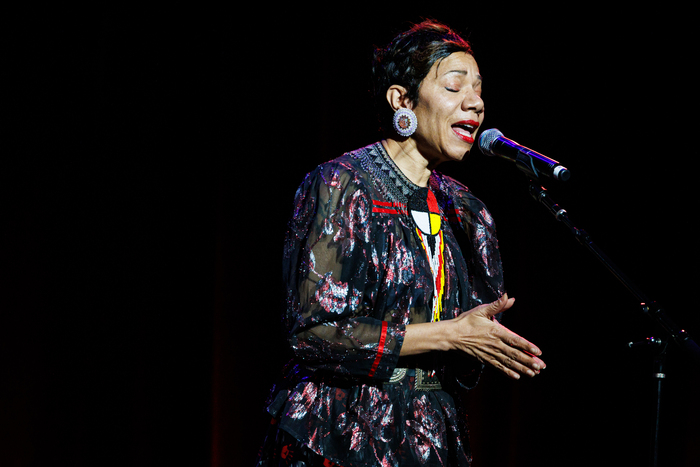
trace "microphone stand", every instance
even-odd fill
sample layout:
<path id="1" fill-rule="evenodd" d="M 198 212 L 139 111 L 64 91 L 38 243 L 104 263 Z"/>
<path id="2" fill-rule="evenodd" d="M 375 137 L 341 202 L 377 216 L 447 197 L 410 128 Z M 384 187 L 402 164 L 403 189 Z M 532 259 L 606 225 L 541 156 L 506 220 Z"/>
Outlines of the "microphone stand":
<path id="1" fill-rule="evenodd" d="M 537 201 L 543 205 L 556 219 L 564 224 L 571 232 L 579 243 L 592 253 L 622 284 L 638 301 L 642 313 L 652 319 L 666 335 L 666 339 L 651 337 L 641 342 L 628 344 L 630 348 L 646 345 L 652 345 L 655 351 L 654 360 L 655 398 L 654 415 L 652 430 L 651 463 L 653 467 L 658 466 L 659 443 L 660 411 L 662 384 L 665 378 L 664 368 L 668 343 L 672 342 L 692 358 L 694 362 L 700 365 L 700 346 L 692 339 L 686 331 L 678 327 L 666 314 L 661 306 L 647 297 L 636 284 L 631 281 L 590 238 L 589 234 L 574 225 L 568 216 L 567 211 L 556 203 L 542 186 L 532 180 L 531 173 L 526 172 L 530 179 L 529 193 Z"/>

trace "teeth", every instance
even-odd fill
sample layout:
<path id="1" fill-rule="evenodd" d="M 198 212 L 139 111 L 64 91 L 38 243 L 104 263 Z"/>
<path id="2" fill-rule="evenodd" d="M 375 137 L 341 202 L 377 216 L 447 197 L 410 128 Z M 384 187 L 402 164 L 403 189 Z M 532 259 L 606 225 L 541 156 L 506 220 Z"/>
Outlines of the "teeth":
<path id="1" fill-rule="evenodd" d="M 454 126 L 460 129 L 471 134 L 473 131 L 473 127 L 469 125 L 464 125 L 458 124 Z"/>

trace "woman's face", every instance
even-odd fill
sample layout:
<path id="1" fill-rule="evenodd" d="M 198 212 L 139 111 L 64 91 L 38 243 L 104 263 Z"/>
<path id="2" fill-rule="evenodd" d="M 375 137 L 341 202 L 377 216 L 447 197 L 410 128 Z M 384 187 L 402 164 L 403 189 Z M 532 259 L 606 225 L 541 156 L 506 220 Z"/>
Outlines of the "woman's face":
<path id="1" fill-rule="evenodd" d="M 413 137 L 421 154 L 434 164 L 449 160 L 461 160 L 474 144 L 476 133 L 484 118 L 484 104 L 481 98 L 481 78 L 476 61 L 471 55 L 463 52 L 457 52 L 434 64 L 420 85 L 418 103 L 412 108 L 418 119 L 418 127 Z"/>

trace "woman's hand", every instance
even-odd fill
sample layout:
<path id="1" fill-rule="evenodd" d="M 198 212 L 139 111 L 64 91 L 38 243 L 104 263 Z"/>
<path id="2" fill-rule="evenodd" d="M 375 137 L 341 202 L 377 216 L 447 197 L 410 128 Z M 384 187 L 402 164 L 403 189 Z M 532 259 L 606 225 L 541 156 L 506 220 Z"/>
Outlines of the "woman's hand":
<path id="1" fill-rule="evenodd" d="M 401 356 L 417 354 L 438 350 L 458 350 L 472 356 L 481 362 L 493 366 L 512 378 L 519 379 L 521 375 L 534 376 L 547 366 L 539 357 L 542 352 L 536 346 L 509 330 L 493 319 L 494 316 L 512 307 L 514 300 L 505 295 L 501 299 L 493 303 L 481 305 L 461 315 L 454 319 L 428 323 L 413 324 L 406 326 L 406 333 L 401 351 Z"/>
<path id="2" fill-rule="evenodd" d="M 448 340 L 453 348 L 464 352 L 474 357 L 483 363 L 490 364 L 511 378 L 518 379 L 523 374 L 533 377 L 546 367 L 545 363 L 538 357 L 542 354 L 541 350 L 534 345 L 503 326 L 491 318 L 513 306 L 514 299 L 508 298 L 507 294 L 497 301 L 489 304 L 481 305 L 453 319 L 445 322 L 451 324 L 448 334 Z"/>

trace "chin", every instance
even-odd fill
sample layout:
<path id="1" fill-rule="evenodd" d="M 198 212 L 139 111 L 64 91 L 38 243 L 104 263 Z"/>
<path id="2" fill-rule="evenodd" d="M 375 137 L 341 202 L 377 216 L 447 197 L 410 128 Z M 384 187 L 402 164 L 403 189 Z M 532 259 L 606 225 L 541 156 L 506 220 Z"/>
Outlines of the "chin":
<path id="1" fill-rule="evenodd" d="M 465 149 L 464 148 L 456 149 L 445 154 L 445 161 L 460 161 L 467 157 L 471 150 L 471 146 Z"/>

